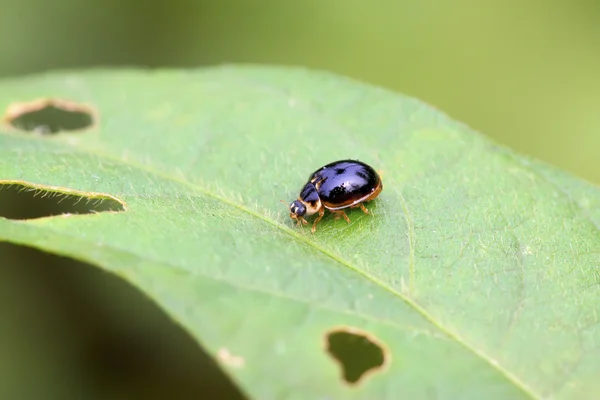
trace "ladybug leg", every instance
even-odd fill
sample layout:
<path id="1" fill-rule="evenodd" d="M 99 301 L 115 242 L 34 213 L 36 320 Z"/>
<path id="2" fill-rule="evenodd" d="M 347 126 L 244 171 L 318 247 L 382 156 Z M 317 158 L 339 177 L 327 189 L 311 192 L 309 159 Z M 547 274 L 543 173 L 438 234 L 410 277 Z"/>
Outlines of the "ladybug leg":
<path id="1" fill-rule="evenodd" d="M 352 208 L 356 208 L 360 207 L 365 214 L 370 214 L 368 210 L 364 205 L 363 203 L 360 203 L 350 207 Z"/>
<path id="2" fill-rule="evenodd" d="M 338 218 L 342 217 L 349 223 L 351 222 L 349 218 L 343 210 L 339 210 L 337 211 L 333 211 L 335 214 L 335 219 L 340 219 Z"/>
<path id="3" fill-rule="evenodd" d="M 319 221 L 323 218 L 325 211 L 324 207 L 322 207 L 319 209 L 318 216 L 314 221 L 311 231 L 313 234 L 316 230 L 316 226 Z"/>
<path id="4" fill-rule="evenodd" d="M 299 226 L 308 224 L 308 222 L 302 217 L 296 217 L 296 225 Z"/>

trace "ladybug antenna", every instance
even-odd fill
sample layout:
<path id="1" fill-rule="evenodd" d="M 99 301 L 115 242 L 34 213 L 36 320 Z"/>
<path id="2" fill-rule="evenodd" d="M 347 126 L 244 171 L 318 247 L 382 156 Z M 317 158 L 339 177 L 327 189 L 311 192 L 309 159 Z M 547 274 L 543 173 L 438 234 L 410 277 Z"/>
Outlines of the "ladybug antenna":
<path id="1" fill-rule="evenodd" d="M 289 209 L 289 205 L 284 200 L 280 200 L 280 202 L 286 205 L 287 206 L 285 207 Z"/>

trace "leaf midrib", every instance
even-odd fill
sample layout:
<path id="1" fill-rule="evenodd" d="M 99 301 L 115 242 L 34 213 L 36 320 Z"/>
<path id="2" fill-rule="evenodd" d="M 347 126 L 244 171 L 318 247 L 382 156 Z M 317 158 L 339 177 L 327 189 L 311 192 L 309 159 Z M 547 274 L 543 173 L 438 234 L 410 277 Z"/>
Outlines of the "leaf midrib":
<path id="1" fill-rule="evenodd" d="M 68 147 L 68 149 L 86 155 L 93 155 L 99 158 L 146 172 L 164 180 L 188 187 L 194 191 L 221 202 L 248 214 L 266 223 L 313 248 L 345 267 L 357 273 L 405 302 L 434 326 L 443 334 L 454 340 L 470 352 L 484 361 L 531 398 L 542 398 L 526 384 L 484 352 L 472 346 L 462 339 L 460 335 L 450 330 L 430 314 L 415 301 L 401 293 L 385 282 L 375 276 L 363 271 L 339 255 L 308 239 L 305 235 L 301 235 L 288 227 L 280 224 L 264 215 L 241 204 L 212 192 L 199 184 L 164 173 L 145 164 L 132 160 L 132 158 L 141 159 L 135 152 L 130 152 L 131 159 L 124 160 L 110 154 L 79 145 L 75 147 Z M 37 141 L 37 138 L 22 136 L 18 139 Z M 413 252 L 414 243 L 409 242 L 409 251 Z M 55 141 L 54 144 L 65 146 L 64 142 Z M 403 206 L 403 214 L 405 209 Z"/>

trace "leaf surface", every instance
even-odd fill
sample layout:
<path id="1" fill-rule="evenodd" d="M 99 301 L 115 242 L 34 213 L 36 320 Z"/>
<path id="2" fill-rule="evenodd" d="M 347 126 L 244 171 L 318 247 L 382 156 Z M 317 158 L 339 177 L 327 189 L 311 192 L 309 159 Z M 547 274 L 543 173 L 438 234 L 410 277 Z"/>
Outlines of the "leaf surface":
<path id="1" fill-rule="evenodd" d="M 298 69 L 229 66 L 195 71 L 97 71 L 57 73 L 0 81 L 0 107 L 44 97 L 64 99 L 94 107 L 98 123 L 87 131 L 40 135 L 4 128 L 0 133 L 0 179 L 115 197 L 125 203 L 126 211 L 20 220 L 0 219 L 0 239 L 83 260 L 117 274 L 142 289 L 200 342 L 251 398 L 449 399 L 592 398 L 600 392 L 599 261 L 600 191 L 593 186 L 536 161 L 514 154 L 419 101 L 329 74 Z M 384 189 L 378 199 L 366 205 L 373 215 L 364 215 L 359 208 L 348 212 L 352 224 L 326 216 L 313 236 L 308 227 L 295 228 L 280 200 L 293 201 L 310 173 L 328 162 L 346 158 L 361 159 L 383 173 Z M 344 381 L 339 367 L 323 348 L 328 330 L 343 326 L 360 328 L 383 343 L 391 362 L 353 387 Z"/>

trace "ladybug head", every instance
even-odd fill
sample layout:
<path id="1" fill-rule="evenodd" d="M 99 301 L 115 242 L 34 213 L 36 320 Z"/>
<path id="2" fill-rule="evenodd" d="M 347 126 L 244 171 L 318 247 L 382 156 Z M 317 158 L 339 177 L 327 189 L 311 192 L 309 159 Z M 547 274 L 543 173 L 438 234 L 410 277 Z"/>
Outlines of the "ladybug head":
<path id="1" fill-rule="evenodd" d="M 296 200 L 291 203 L 289 207 L 290 211 L 290 216 L 292 219 L 296 219 L 305 215 L 306 213 L 306 208 L 304 204 L 299 200 Z"/>

